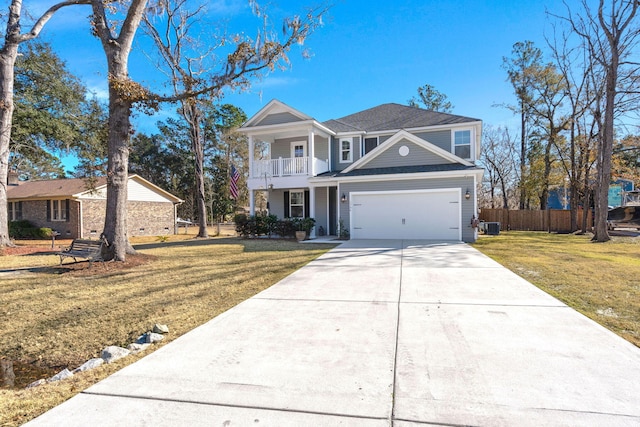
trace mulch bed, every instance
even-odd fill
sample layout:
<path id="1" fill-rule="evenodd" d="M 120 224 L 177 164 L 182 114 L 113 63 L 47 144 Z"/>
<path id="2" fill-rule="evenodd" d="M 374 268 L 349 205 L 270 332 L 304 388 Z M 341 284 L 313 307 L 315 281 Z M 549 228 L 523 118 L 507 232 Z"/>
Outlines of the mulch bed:
<path id="1" fill-rule="evenodd" d="M 146 264 L 156 259 L 157 257 L 150 255 L 137 253 L 136 255 L 127 255 L 125 261 L 123 262 L 108 261 L 103 263 L 97 261 L 90 267 L 89 261 L 83 261 L 75 263 L 66 263 L 60 266 L 52 267 L 57 273 L 70 273 L 76 276 L 89 276 L 103 274 L 106 272 L 110 273 L 118 271 L 123 271 L 142 265 Z"/>
<path id="2" fill-rule="evenodd" d="M 47 268 L 59 274 L 64 273 L 70 273 L 81 276 L 89 276 L 97 274 L 102 274 L 106 271 L 109 272 L 127 270 L 131 268 L 149 263 L 157 257 L 139 253 L 135 255 L 126 255 L 126 262 L 94 262 L 90 269 L 89 261 L 69 262 L 68 260 L 60 266 L 50 267 Z M 61 250 L 57 248 L 51 249 L 50 246 L 32 246 L 0 247 L 0 256 L 20 256 L 56 254 Z"/>

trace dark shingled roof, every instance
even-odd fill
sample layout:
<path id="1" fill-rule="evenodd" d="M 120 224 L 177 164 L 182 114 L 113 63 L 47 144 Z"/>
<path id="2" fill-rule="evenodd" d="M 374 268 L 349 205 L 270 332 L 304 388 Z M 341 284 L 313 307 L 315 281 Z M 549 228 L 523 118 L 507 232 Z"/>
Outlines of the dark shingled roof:
<path id="1" fill-rule="evenodd" d="M 405 129 L 472 122 L 481 120 L 472 118 L 434 111 L 392 103 L 388 103 L 337 119 L 333 119 L 323 123 L 324 125 L 337 132 L 363 131 L 368 132 Z"/>
<path id="2" fill-rule="evenodd" d="M 89 190 L 87 180 L 78 178 L 71 179 L 44 180 L 36 181 L 21 181 L 17 186 L 7 185 L 7 199 L 27 198 L 60 197 L 69 197 L 75 194 L 81 193 Z M 96 179 L 95 187 L 99 187 L 106 184 L 106 177 L 100 177 Z"/>
<path id="3" fill-rule="evenodd" d="M 468 170 L 471 171 L 483 169 L 476 166 L 469 166 L 458 163 L 454 163 L 450 164 L 425 165 L 407 166 L 402 166 L 381 168 L 355 169 L 347 173 L 337 172 L 328 172 L 317 176 L 332 177 L 342 177 L 361 176 L 374 175 L 399 174 L 433 172 L 462 171 Z"/>

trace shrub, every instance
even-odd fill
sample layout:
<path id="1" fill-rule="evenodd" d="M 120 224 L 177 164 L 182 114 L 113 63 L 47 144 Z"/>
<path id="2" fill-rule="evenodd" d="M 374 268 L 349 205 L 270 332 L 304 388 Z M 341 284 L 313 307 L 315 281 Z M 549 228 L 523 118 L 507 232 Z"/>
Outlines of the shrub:
<path id="1" fill-rule="evenodd" d="M 17 239 L 32 238 L 41 239 L 50 238 L 52 233 L 52 229 L 44 227 L 40 228 L 35 227 L 27 220 L 9 221 L 9 234 L 11 238 L 19 238 Z"/>
<path id="2" fill-rule="evenodd" d="M 249 224 L 249 217 L 245 214 L 236 214 L 234 218 L 235 227 L 236 231 L 240 236 L 245 237 L 249 236 L 251 233 L 251 228 Z"/>
<path id="3" fill-rule="evenodd" d="M 283 238 L 294 238 L 296 230 L 303 230 L 309 233 L 315 224 L 315 220 L 311 218 L 297 219 L 299 218 L 289 219 L 278 219 L 276 215 L 264 215 L 248 216 L 244 214 L 239 214 L 234 217 L 234 221 L 236 225 L 236 232 L 243 237 L 272 236 L 276 235 Z"/>

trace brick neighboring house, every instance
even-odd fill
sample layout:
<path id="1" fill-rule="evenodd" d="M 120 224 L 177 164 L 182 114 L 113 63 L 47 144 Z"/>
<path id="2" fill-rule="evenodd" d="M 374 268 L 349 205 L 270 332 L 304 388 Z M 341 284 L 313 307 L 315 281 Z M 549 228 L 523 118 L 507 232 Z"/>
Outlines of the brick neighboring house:
<path id="1" fill-rule="evenodd" d="M 86 179 L 67 179 L 32 181 L 17 181 L 15 175 L 9 177 L 9 184 L 7 188 L 9 221 L 27 220 L 37 227 L 47 227 L 59 232 L 61 238 L 98 238 L 104 227 L 106 204 L 106 177 L 98 178 L 91 190 Z M 182 200 L 137 175 L 130 175 L 128 179 L 127 230 L 129 236 L 176 234 L 176 207 Z"/>

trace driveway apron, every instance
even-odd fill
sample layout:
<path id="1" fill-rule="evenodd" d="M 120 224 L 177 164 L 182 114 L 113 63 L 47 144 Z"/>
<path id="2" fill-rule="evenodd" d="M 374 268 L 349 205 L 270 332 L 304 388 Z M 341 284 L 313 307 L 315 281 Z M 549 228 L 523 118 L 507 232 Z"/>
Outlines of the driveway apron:
<path id="1" fill-rule="evenodd" d="M 640 425 L 640 349 L 634 346 L 556 300 L 466 244 L 422 241 L 347 241 L 266 290 L 127 367 L 27 424 L 31 426 L 195 425 L 282 426 L 406 426 L 439 425 L 535 426 L 544 425 Z"/>

